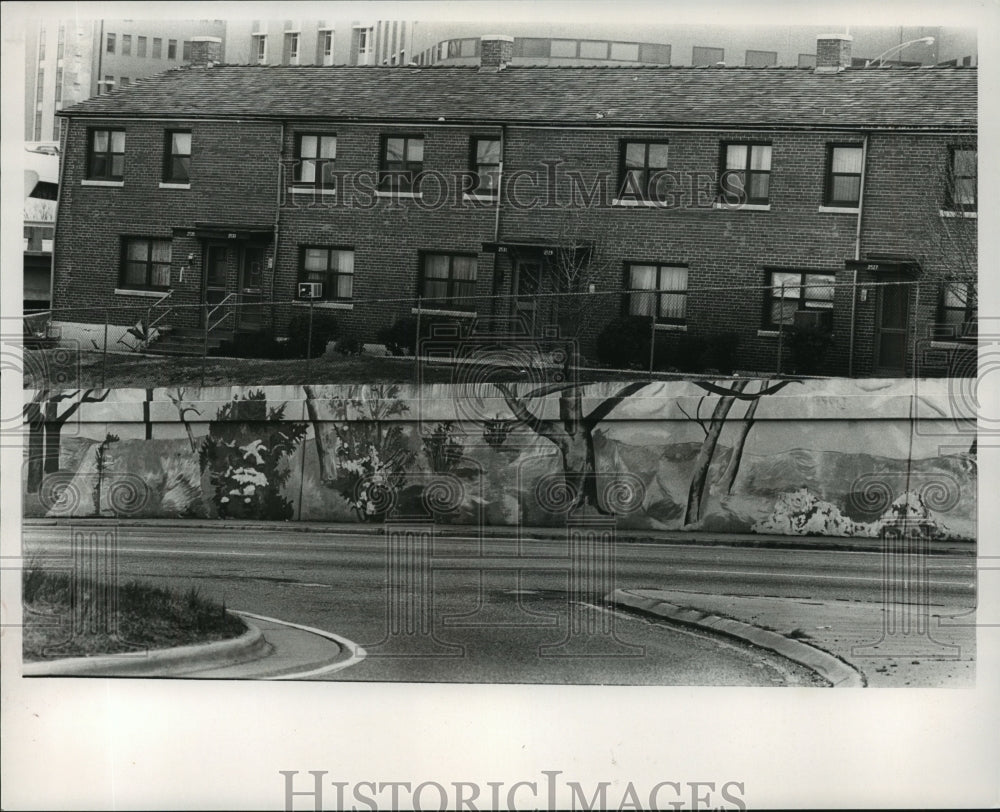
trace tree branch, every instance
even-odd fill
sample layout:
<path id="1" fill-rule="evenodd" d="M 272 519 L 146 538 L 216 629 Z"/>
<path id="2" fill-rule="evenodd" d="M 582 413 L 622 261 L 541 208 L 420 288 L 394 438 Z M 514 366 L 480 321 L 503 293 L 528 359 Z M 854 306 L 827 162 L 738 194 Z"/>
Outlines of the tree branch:
<path id="1" fill-rule="evenodd" d="M 562 448 L 566 446 L 568 439 L 563 432 L 557 431 L 553 425 L 542 420 L 528 410 L 524 404 L 512 390 L 505 383 L 494 382 L 494 386 L 501 392 L 508 406 L 516 418 L 522 421 L 535 433 L 549 440 Z"/>
<path id="2" fill-rule="evenodd" d="M 639 390 L 650 384 L 650 381 L 639 381 L 631 383 L 626 386 L 615 395 L 605 400 L 596 407 L 584 420 L 584 424 L 588 429 L 592 429 L 623 401 Z"/>

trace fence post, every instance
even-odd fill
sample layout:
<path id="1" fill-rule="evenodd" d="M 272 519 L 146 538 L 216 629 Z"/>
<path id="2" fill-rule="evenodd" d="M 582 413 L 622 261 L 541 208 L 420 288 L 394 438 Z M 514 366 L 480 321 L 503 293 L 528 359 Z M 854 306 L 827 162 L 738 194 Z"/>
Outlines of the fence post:
<path id="1" fill-rule="evenodd" d="M 422 297 L 418 295 L 417 300 L 416 326 L 415 329 L 416 331 L 414 345 L 414 354 L 415 362 L 419 355 L 419 344 L 421 333 Z"/>
<path id="2" fill-rule="evenodd" d="M 783 337 L 784 319 L 784 290 L 785 286 L 783 281 L 780 286 L 779 315 L 779 331 L 777 348 L 777 355 L 776 374 L 780 376 L 782 368 Z"/>
<path id="3" fill-rule="evenodd" d="M 105 308 L 104 330 L 102 350 L 102 362 L 101 383 L 101 387 L 104 388 L 106 379 L 106 372 L 107 354 L 108 350 L 107 346 L 108 340 L 108 329 L 110 316 L 108 308 Z"/>
<path id="4" fill-rule="evenodd" d="M 309 302 L 308 331 L 307 336 L 306 379 L 311 383 L 310 375 L 311 373 L 311 361 L 313 334 L 313 313 L 314 299 L 310 297 Z"/>
<path id="5" fill-rule="evenodd" d="M 656 313 L 656 294 L 654 293 L 649 294 L 653 297 L 652 305 L 653 304 L 651 317 L 650 338 L 649 361 L 649 372 L 652 373 L 654 366 L 655 343 Z"/>
<path id="6" fill-rule="evenodd" d="M 210 312 L 207 300 L 203 307 L 204 311 L 204 316 L 203 323 L 204 329 L 203 348 L 201 378 L 201 388 L 205 388 L 205 384 L 208 349 L 209 325 Z"/>

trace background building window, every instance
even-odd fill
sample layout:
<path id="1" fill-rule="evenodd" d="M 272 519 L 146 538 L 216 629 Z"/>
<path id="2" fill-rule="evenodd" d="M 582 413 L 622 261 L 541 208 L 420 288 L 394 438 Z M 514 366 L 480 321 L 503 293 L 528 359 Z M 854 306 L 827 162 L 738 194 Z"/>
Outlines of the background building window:
<path id="1" fill-rule="evenodd" d="M 650 316 L 661 323 L 683 324 L 686 320 L 686 311 L 688 268 L 684 266 L 645 264 L 629 264 L 627 267 L 628 315 Z"/>
<path id="2" fill-rule="evenodd" d="M 299 33 L 285 33 L 285 59 L 284 63 L 290 65 L 297 65 L 299 61 Z"/>
<path id="3" fill-rule="evenodd" d="M 861 178 L 863 166 L 863 151 L 861 146 L 851 145 L 827 145 L 827 174 L 824 204 L 829 206 L 855 208 L 859 205 L 861 188 Z"/>
<path id="4" fill-rule="evenodd" d="M 550 43 L 550 56 L 554 58 L 573 58 L 577 57 L 578 51 L 578 40 L 554 39 Z"/>
<path id="5" fill-rule="evenodd" d="M 147 38 L 144 36 L 137 36 L 137 57 L 146 57 L 147 53 Z"/>
<path id="6" fill-rule="evenodd" d="M 475 187 L 472 191 L 476 194 L 493 196 L 498 193 L 501 157 L 500 150 L 500 139 L 491 137 L 472 138 L 471 156 L 472 160 L 471 170 L 475 175 Z"/>
<path id="7" fill-rule="evenodd" d="M 122 56 L 131 56 L 131 52 L 132 36 L 125 33 L 122 38 Z"/>
<path id="8" fill-rule="evenodd" d="M 475 305 L 474 295 L 477 276 L 477 257 L 472 255 L 424 253 L 422 257 L 421 277 L 418 291 L 423 300 L 421 305 L 425 308 L 474 311 Z"/>
<path id="9" fill-rule="evenodd" d="M 725 203 L 735 205 L 746 203 L 753 204 L 767 204 L 769 200 L 769 182 L 772 146 L 767 144 L 738 144 L 731 143 L 723 145 L 723 163 L 720 181 L 720 195 Z"/>
<path id="10" fill-rule="evenodd" d="M 610 59 L 624 61 L 639 61 L 640 45 L 635 43 L 612 42 L 610 46 Z"/>
<path id="11" fill-rule="evenodd" d="M 620 197 L 625 198 L 652 201 L 660 199 L 662 173 L 667 169 L 668 151 L 668 142 L 622 142 L 620 161 Z"/>
<path id="12" fill-rule="evenodd" d="M 325 189 L 336 189 L 336 181 L 334 176 L 337 140 L 336 135 L 299 134 L 296 139 L 296 156 L 297 161 L 294 172 L 294 182 L 304 184 L 313 184 Z"/>
<path id="13" fill-rule="evenodd" d="M 157 59 L 162 58 L 162 38 L 154 38 L 152 46 L 152 57 Z"/>
<path id="14" fill-rule="evenodd" d="M 334 31 L 330 30 L 323 30 L 319 32 L 319 63 L 325 66 L 330 66 L 334 64 L 333 59 Z"/>
<path id="15" fill-rule="evenodd" d="M 119 87 L 125 87 L 130 85 L 130 77 L 120 76 Z"/>
<path id="16" fill-rule="evenodd" d="M 302 251 L 299 278 L 299 282 L 317 282 L 323 284 L 322 300 L 350 300 L 353 295 L 354 261 L 354 250 L 349 248 L 304 247 Z"/>
<path id="17" fill-rule="evenodd" d="M 184 40 L 182 46 L 182 61 L 187 62 L 191 61 L 191 41 Z"/>
<path id="18" fill-rule="evenodd" d="M 816 54 L 805 54 L 801 53 L 798 54 L 797 63 L 798 67 L 803 68 L 816 68 Z"/>
<path id="19" fill-rule="evenodd" d="M 167 130 L 165 135 L 164 173 L 163 181 L 169 183 L 186 184 L 190 182 L 192 135 L 190 131 Z"/>
<path id="20" fill-rule="evenodd" d="M 168 40 L 167 53 L 167 59 L 177 59 L 177 44 L 176 40 L 171 39 Z"/>
<path id="21" fill-rule="evenodd" d="M 106 36 L 106 49 L 108 53 L 115 53 L 116 49 L 116 35 L 113 33 L 108 33 Z"/>
<path id="22" fill-rule="evenodd" d="M 781 326 L 791 326 L 794 321 L 794 313 L 799 310 L 832 310 L 834 304 L 835 274 L 829 274 L 791 271 L 767 271 L 767 285 L 771 288 L 765 310 L 764 328 L 777 329 Z"/>
<path id="23" fill-rule="evenodd" d="M 950 149 L 948 193 L 948 206 L 951 210 L 977 212 L 977 150 L 954 147 Z"/>
<path id="24" fill-rule="evenodd" d="M 550 55 L 550 40 L 543 38 L 534 38 L 526 37 L 524 38 L 516 38 L 514 44 L 514 55 L 518 56 L 540 58 L 548 58 Z"/>
<path id="25" fill-rule="evenodd" d="M 645 43 L 639 45 L 639 61 L 646 63 L 669 65 L 671 60 L 671 45 Z"/>
<path id="26" fill-rule="evenodd" d="M 938 333 L 941 338 L 974 340 L 977 335 L 977 319 L 978 313 L 977 292 L 974 284 L 958 281 L 947 281 L 941 287 L 941 292 L 938 316 Z"/>
<path id="27" fill-rule="evenodd" d="M 88 147 L 87 179 L 118 181 L 123 179 L 125 144 L 125 130 L 94 129 L 90 131 Z"/>
<path id="28" fill-rule="evenodd" d="M 267 60 L 267 39 L 266 35 L 255 35 L 252 37 L 253 43 L 253 52 L 254 58 L 257 64 L 265 64 Z"/>
<path id="29" fill-rule="evenodd" d="M 609 49 L 609 43 L 601 41 L 581 40 L 579 46 L 579 52 L 580 58 L 604 60 L 608 59 Z"/>
<path id="30" fill-rule="evenodd" d="M 379 189 L 383 191 L 404 192 L 413 192 L 416 179 L 423 167 L 423 136 L 382 136 L 382 157 L 379 180 Z"/>
<path id="31" fill-rule="evenodd" d="M 692 50 L 692 66 L 709 66 L 724 61 L 724 48 L 719 48 L 694 46 Z"/>
<path id="32" fill-rule="evenodd" d="M 124 241 L 124 257 L 121 280 L 121 286 L 127 288 L 154 289 L 166 289 L 170 286 L 171 250 L 171 240 L 139 238 L 129 238 Z"/>

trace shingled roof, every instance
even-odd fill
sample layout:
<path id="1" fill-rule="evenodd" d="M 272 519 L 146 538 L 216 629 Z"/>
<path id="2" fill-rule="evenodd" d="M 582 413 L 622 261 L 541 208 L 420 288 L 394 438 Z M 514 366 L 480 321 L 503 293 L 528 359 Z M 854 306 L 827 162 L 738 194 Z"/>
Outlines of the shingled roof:
<path id="1" fill-rule="evenodd" d="M 661 126 L 912 128 L 972 129 L 977 124 L 977 72 L 969 68 L 903 68 L 849 69 L 828 75 L 801 68 L 573 67 L 510 67 L 498 72 L 471 67 L 404 67 L 224 66 L 174 69 L 62 110 L 60 115 L 135 118 L 170 116 L 348 120 L 374 120 L 390 122 L 486 122 Z"/>

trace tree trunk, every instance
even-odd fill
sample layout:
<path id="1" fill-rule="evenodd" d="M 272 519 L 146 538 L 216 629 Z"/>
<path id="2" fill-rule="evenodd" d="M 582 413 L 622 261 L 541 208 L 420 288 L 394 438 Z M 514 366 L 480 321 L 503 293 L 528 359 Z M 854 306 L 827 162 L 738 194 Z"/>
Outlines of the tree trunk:
<path id="1" fill-rule="evenodd" d="M 32 402 L 25 406 L 25 415 L 29 430 L 26 492 L 30 494 L 38 492 L 44 473 L 44 426 L 40 403 Z"/>
<path id="2" fill-rule="evenodd" d="M 320 472 L 320 479 L 325 485 L 337 479 L 338 472 L 336 460 L 327 447 L 321 430 L 322 426 L 316 406 L 316 399 L 312 387 L 303 385 L 303 390 L 306 396 L 306 407 L 308 416 L 313 427 Z"/>
<path id="3" fill-rule="evenodd" d="M 58 403 L 50 400 L 45 404 L 45 433 L 44 456 L 44 473 L 56 473 L 59 469 L 59 462 L 62 424 L 58 415 Z"/>
<path id="4" fill-rule="evenodd" d="M 743 452 L 748 435 L 754 423 L 754 416 L 759 400 L 752 400 L 748 406 L 742 422 L 726 469 L 719 481 L 720 490 L 730 495 L 740 467 Z"/>
<path id="5" fill-rule="evenodd" d="M 705 492 L 709 468 L 728 413 L 735 402 L 735 396 L 722 396 L 716 406 L 711 418 L 709 428 L 695 461 L 695 468 L 690 487 L 684 521 L 685 525 L 693 524 L 702 518 L 705 505 Z M 734 392 L 742 392 L 748 381 L 739 381 L 730 389 Z"/>

